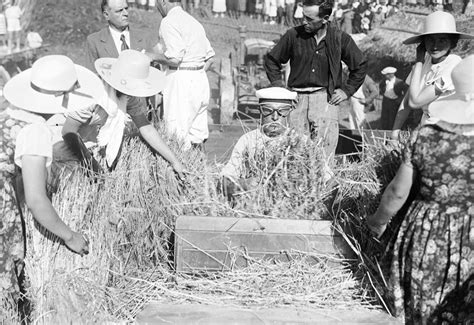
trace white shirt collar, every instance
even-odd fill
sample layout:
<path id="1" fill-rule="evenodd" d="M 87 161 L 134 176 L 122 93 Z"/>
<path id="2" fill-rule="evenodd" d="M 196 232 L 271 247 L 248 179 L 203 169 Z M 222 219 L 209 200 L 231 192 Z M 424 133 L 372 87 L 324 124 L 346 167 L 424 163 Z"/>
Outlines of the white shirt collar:
<path id="1" fill-rule="evenodd" d="M 124 35 L 125 37 L 126 42 L 129 48 L 131 48 L 130 41 L 130 35 L 129 28 L 128 28 L 121 32 L 114 28 L 110 26 L 109 25 L 109 29 L 113 40 L 116 47 L 118 53 L 122 52 L 121 51 L 121 47 L 122 43 L 120 37 L 121 39 L 121 35 Z"/>

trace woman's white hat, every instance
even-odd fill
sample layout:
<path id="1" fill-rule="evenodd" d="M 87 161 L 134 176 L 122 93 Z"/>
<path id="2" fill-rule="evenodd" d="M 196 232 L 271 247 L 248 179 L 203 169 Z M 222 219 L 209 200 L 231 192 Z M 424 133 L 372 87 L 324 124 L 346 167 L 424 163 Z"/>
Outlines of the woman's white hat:
<path id="1" fill-rule="evenodd" d="M 419 35 L 408 38 L 402 43 L 407 45 L 409 44 L 420 43 L 425 35 L 436 34 L 449 34 L 458 35 L 460 39 L 474 39 L 473 35 L 457 32 L 456 27 L 455 20 L 454 16 L 449 13 L 441 11 L 435 11 L 426 17 L 424 25 L 424 31 Z"/>
<path id="2" fill-rule="evenodd" d="M 451 77 L 456 91 L 454 94 L 432 102 L 428 107 L 430 117 L 436 118 L 448 122 L 458 124 L 474 124 L 474 55 L 470 55 L 455 66 L 451 73 Z"/>
<path id="3" fill-rule="evenodd" d="M 155 95 L 164 89 L 165 82 L 165 76 L 161 71 L 150 66 L 150 59 L 143 53 L 133 50 L 125 50 L 120 53 L 118 58 L 100 58 L 95 61 L 95 67 L 100 77 L 112 87 L 124 94 L 136 97 L 147 97 Z"/>
<path id="4" fill-rule="evenodd" d="M 82 109 L 96 103 L 98 98 L 102 97 L 104 92 L 102 82 L 98 76 L 88 69 L 79 65 L 74 64 L 72 60 L 66 56 L 60 55 L 49 55 L 40 58 L 33 63 L 32 67 L 16 75 L 6 83 L 3 89 L 4 97 L 14 106 L 31 112 L 49 114 L 55 114 Z"/>

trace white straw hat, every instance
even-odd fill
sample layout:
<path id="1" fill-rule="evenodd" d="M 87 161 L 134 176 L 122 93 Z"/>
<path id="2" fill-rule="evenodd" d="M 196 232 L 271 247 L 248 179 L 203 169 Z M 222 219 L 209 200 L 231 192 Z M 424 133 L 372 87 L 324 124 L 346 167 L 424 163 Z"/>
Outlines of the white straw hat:
<path id="1" fill-rule="evenodd" d="M 62 113 L 82 109 L 96 103 L 98 98 L 102 97 L 104 92 L 102 82 L 98 76 L 88 69 L 79 65 L 74 64 L 72 60 L 66 56 L 60 55 L 49 55 L 41 58 L 34 62 L 31 68 L 19 73 L 6 83 L 3 90 L 4 96 L 12 105 L 22 109 L 37 113 L 52 114 Z"/>
<path id="2" fill-rule="evenodd" d="M 136 97 L 146 97 L 155 95 L 164 89 L 165 82 L 165 76 L 161 71 L 150 66 L 150 59 L 144 54 L 135 50 L 125 50 L 120 53 L 119 58 L 100 58 L 95 61 L 95 67 L 98 73 L 110 86 L 124 94 Z"/>
<path id="3" fill-rule="evenodd" d="M 458 124 L 474 124 L 474 55 L 470 55 L 455 66 L 452 71 L 451 76 L 456 92 L 452 95 L 446 97 L 433 102 L 428 107 L 430 116 L 448 122 Z"/>
<path id="4" fill-rule="evenodd" d="M 433 34 L 449 34 L 458 35 L 460 39 L 474 39 L 473 35 L 457 32 L 456 27 L 455 20 L 454 16 L 449 13 L 441 11 L 436 11 L 427 16 L 424 25 L 424 31 L 419 35 L 408 38 L 402 43 L 407 45 L 410 44 L 418 43 L 422 41 L 423 36 Z"/>

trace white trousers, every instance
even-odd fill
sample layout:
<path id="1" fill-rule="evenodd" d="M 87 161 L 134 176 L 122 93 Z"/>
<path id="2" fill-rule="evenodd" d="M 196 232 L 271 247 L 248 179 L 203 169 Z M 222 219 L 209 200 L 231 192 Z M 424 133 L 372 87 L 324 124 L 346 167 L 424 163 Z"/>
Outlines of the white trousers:
<path id="1" fill-rule="evenodd" d="M 208 126 L 208 114 L 207 109 L 209 104 L 210 94 L 209 82 L 205 71 L 202 69 L 197 71 L 191 70 L 168 70 L 166 76 L 166 85 L 163 91 L 163 100 L 164 112 L 163 116 L 168 132 L 176 134 L 177 137 L 185 143 L 185 148 L 191 147 L 191 143 L 199 144 L 208 138 L 209 133 Z"/>
<path id="2" fill-rule="evenodd" d="M 351 96 L 350 101 L 349 123 L 349 128 L 352 129 L 359 129 L 363 127 L 366 119 L 366 116 L 364 112 L 364 108 L 365 108 L 364 104 L 360 103 L 359 99 L 352 97 Z"/>

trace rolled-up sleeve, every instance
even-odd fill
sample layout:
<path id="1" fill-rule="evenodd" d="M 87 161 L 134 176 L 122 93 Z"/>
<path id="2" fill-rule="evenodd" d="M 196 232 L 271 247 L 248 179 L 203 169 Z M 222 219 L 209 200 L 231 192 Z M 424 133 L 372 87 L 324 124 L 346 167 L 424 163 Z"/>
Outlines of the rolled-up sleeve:
<path id="1" fill-rule="evenodd" d="M 353 95 L 360 87 L 364 82 L 367 71 L 368 64 L 366 58 L 357 46 L 351 36 L 347 34 L 343 33 L 341 37 L 341 58 L 343 62 L 347 65 L 349 72 L 349 76 L 346 83 L 342 88 L 342 89 L 349 97 Z"/>
<path id="2" fill-rule="evenodd" d="M 289 61 L 291 52 L 291 39 L 290 30 L 284 34 L 280 40 L 265 57 L 264 62 L 264 67 L 268 78 L 272 85 L 273 86 L 277 86 L 284 87 L 284 83 L 282 79 L 282 64 L 283 64 Z"/>

